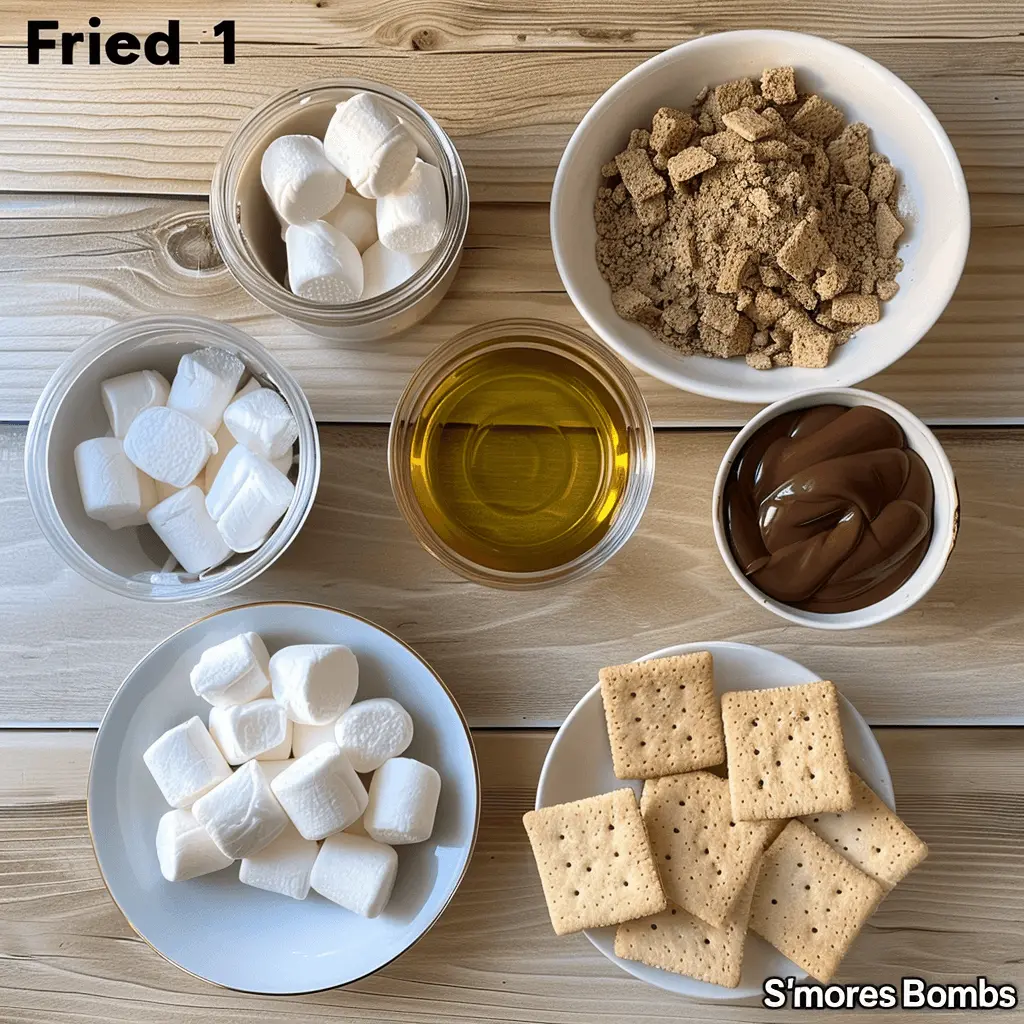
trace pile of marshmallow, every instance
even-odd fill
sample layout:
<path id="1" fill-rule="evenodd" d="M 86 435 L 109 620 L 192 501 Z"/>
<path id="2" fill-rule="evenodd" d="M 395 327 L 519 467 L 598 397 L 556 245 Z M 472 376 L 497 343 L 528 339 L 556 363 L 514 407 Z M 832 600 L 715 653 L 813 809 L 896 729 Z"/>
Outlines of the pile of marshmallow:
<path id="1" fill-rule="evenodd" d="M 259 634 L 247 631 L 205 651 L 189 676 L 195 693 L 211 704 L 209 728 L 196 716 L 161 735 L 144 753 L 144 761 L 168 803 L 175 809 L 163 815 L 157 828 L 156 849 L 162 875 L 169 881 L 186 880 L 220 870 L 240 859 L 240 882 L 302 901 L 311 888 L 338 905 L 365 917 L 378 917 L 389 901 L 399 865 L 394 846 L 423 842 L 431 836 L 442 781 L 435 768 L 401 755 L 413 740 L 413 722 L 405 708 L 390 698 L 374 698 L 352 703 L 358 689 L 358 663 L 350 648 L 338 645 L 298 645 L 281 648 L 271 658 Z M 368 791 L 359 774 L 373 772 Z"/>
<path id="2" fill-rule="evenodd" d="M 400 285 L 422 267 L 442 237 L 447 218 L 445 186 L 439 168 L 419 158 L 417 143 L 404 124 L 379 97 L 362 92 L 337 105 L 323 140 L 309 135 L 285 135 L 274 140 L 264 152 L 261 164 L 261 183 L 281 223 L 287 253 L 288 285 L 294 294 L 317 303 L 341 305 L 377 296 Z"/>
<path id="3" fill-rule="evenodd" d="M 288 478 L 299 428 L 287 403 L 277 391 L 263 387 L 254 379 L 238 389 L 246 366 L 227 350 L 209 347 L 182 356 L 171 384 L 158 372 L 146 369 L 102 381 L 101 397 L 110 422 L 112 435 L 83 441 L 74 450 L 74 461 L 85 514 L 115 530 L 149 523 L 174 558 L 188 573 L 198 574 L 221 564 L 234 553 L 252 551 L 260 546 L 291 503 L 295 487 Z"/>

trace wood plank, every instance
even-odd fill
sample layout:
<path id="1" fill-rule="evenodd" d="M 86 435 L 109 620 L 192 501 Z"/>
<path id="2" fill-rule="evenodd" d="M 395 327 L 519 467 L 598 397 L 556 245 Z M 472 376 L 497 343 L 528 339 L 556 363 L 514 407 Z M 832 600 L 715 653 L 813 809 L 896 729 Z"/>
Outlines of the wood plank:
<path id="1" fill-rule="evenodd" d="M 0 976 L 0 1003 L 9 1024 L 75 1024 L 156 1019 L 163 1024 L 225 1024 L 256 1019 L 277 1024 L 324 1019 L 408 1022 L 542 1021 L 553 1024 L 630 1020 L 642 1024 L 680 1020 L 774 1022 L 779 1014 L 756 1007 L 691 1004 L 631 979 L 602 958 L 581 935 L 557 938 L 550 929 L 529 847 L 519 818 L 532 804 L 535 783 L 550 733 L 477 733 L 483 781 L 483 813 L 477 851 L 465 882 L 438 925 L 415 947 L 384 971 L 347 989 L 297 997 L 252 997 L 215 988 L 176 971 L 133 934 L 102 886 L 92 855 L 82 803 L 59 796 L 26 806 L 0 805 L 0 924 L 6 965 Z M 984 974 L 991 982 L 1024 985 L 1020 952 L 1024 935 L 1024 732 L 1017 730 L 880 730 L 879 739 L 891 768 L 901 813 L 930 846 L 930 857 L 881 905 L 841 968 L 840 980 L 883 983 L 914 973 L 935 982 L 964 983 Z M 0 735 L 0 792 L 6 792 L 21 759 L 10 754 L 10 737 Z M 886 1024 L 905 1019 L 904 1013 L 874 1011 L 872 1018 Z M 53 742 L 51 759 L 60 772 L 66 740 Z M 977 1014 L 951 1013 L 943 1019 L 959 1022 L 977 1019 Z M 860 1020 L 854 1013 L 838 1013 L 837 1022 Z M 1020 1022 L 1021 1010 L 1003 1016 Z"/>
<path id="2" fill-rule="evenodd" d="M 871 722 L 890 724 L 949 723 L 1024 723 L 1024 643 L 1021 638 L 1024 530 L 1024 448 L 1019 431 L 960 430 L 939 432 L 956 470 L 963 502 L 960 539 L 943 579 L 920 605 L 884 625 L 834 635 L 786 624 L 748 599 L 729 577 L 714 545 L 707 512 L 713 477 L 731 435 L 724 432 L 660 432 L 658 439 L 658 471 L 652 499 L 638 533 L 612 561 L 581 582 L 530 593 L 508 593 L 472 585 L 449 573 L 418 547 L 396 509 L 388 481 L 383 427 L 324 428 L 321 433 L 325 459 L 317 505 L 299 537 L 278 564 L 239 594 L 215 602 L 220 608 L 250 600 L 306 600 L 351 609 L 392 630 L 422 653 L 450 685 L 473 725 L 558 724 L 595 679 L 598 670 L 674 643 L 731 638 L 765 646 L 799 660 L 836 682 Z M 27 722 L 95 722 L 128 669 L 168 633 L 213 610 L 214 601 L 202 607 L 131 605 L 80 580 L 48 549 L 27 507 L 21 468 L 22 427 L 7 427 L 0 434 L 0 643 L 0 720 Z"/>
<path id="3" fill-rule="evenodd" d="M 43 385 L 70 349 L 112 323 L 147 313 L 187 312 L 232 322 L 269 346 L 297 376 L 320 420 L 387 422 L 411 371 L 438 343 L 471 325 L 500 317 L 535 316 L 582 328 L 586 327 L 561 287 L 548 240 L 546 204 L 480 204 L 473 207 L 466 253 L 458 276 L 446 299 L 424 323 L 387 343 L 342 346 L 315 337 L 264 309 L 237 286 L 211 247 L 205 202 L 161 198 L 13 195 L 0 200 L 0 307 L 7 313 L 0 329 L 0 419 L 26 420 Z M 1016 196 L 977 195 L 973 204 L 974 234 L 965 274 L 950 306 L 931 333 L 901 361 L 865 385 L 897 399 L 931 422 L 951 423 L 1020 421 L 1024 415 L 1018 396 L 1024 391 L 1024 339 L 1017 327 L 1024 312 L 1024 193 Z M 748 419 L 753 407 L 693 396 L 637 373 L 655 420 L 659 425 L 737 425 Z"/>
<path id="4" fill-rule="evenodd" d="M 558 0 L 527 0 L 512 7 L 447 0 L 432 4 L 428 13 L 414 4 L 378 0 L 357 4 L 346 2 L 282 3 L 277 0 L 218 4 L 214 17 L 204 0 L 179 0 L 170 11 L 161 0 L 136 0 L 131 7 L 106 16 L 103 28 L 133 31 L 141 35 L 166 26 L 169 15 L 179 19 L 182 42 L 210 43 L 213 23 L 223 18 L 234 18 L 239 43 L 295 43 L 358 49 L 368 47 L 391 50 L 446 52 L 515 49 L 658 49 L 698 34 L 763 26 L 765 16 L 749 4 L 732 4 L 719 0 L 702 4 L 698 12 L 672 5 L 641 5 L 593 0 L 573 5 L 570 13 Z M 978 38 L 1009 38 L 1024 28 L 1019 5 L 1005 0 L 971 0 L 967 3 L 915 1 L 895 5 L 888 0 L 859 0 L 857 4 L 821 3 L 812 8 L 792 0 L 772 4 L 771 28 L 822 34 L 852 44 L 866 40 L 899 38 L 916 43 L 925 37 Z M 25 0 L 1 0 L 0 5 L 0 43 L 25 45 Z M 47 5 L 46 16 L 61 21 L 61 30 L 85 30 L 85 18 L 76 0 L 58 0 Z"/>
<path id="5" fill-rule="evenodd" d="M 356 76 L 395 85 L 424 105 L 451 134 L 467 166 L 474 201 L 547 201 L 557 162 L 571 132 L 598 95 L 654 51 L 630 53 L 534 51 L 485 54 L 355 51 L 324 46 L 276 46 L 260 43 L 241 48 L 237 65 L 223 66 L 218 46 L 191 47 L 179 67 L 133 66 L 128 74 L 111 65 L 62 67 L 58 74 L 27 65 L 22 49 L 0 49 L 0 188 L 20 190 L 206 194 L 216 156 L 240 118 L 256 105 L 285 88 L 327 77 Z M 896 72 L 930 104 L 956 145 L 972 192 L 1024 192 L 1019 140 L 1024 120 L 1024 82 L 1019 73 L 1022 37 L 954 40 L 921 36 L 910 46 L 900 39 L 865 39 L 858 47 Z"/>

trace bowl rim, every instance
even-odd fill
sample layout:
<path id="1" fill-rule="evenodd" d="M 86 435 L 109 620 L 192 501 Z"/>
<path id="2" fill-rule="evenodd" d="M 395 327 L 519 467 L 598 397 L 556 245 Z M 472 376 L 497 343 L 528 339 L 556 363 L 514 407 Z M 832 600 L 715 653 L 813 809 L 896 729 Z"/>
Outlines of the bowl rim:
<path id="1" fill-rule="evenodd" d="M 472 862 L 479 833 L 482 809 L 482 784 L 478 756 L 470 725 L 458 702 L 442 678 L 426 659 L 410 645 L 386 628 L 359 614 L 316 602 L 264 600 L 244 603 L 210 612 L 170 633 L 137 661 L 127 673 L 112 697 L 97 729 L 90 757 L 86 783 L 86 802 L 87 824 L 91 846 L 100 876 L 108 895 L 134 933 L 165 961 L 186 975 L 223 990 L 277 998 L 311 994 L 345 988 L 376 974 L 396 961 L 433 929 L 464 881 Z M 100 737 L 109 717 L 109 713 L 129 682 L 145 661 L 180 635 L 200 624 L 222 615 L 255 608 L 282 605 L 320 610 L 342 615 L 362 622 L 400 645 L 422 664 L 439 685 L 457 714 L 466 735 L 474 771 L 475 817 L 465 863 L 450 892 L 427 927 L 406 947 L 389 960 L 358 978 L 340 984 L 293 992 L 265 992 L 260 990 L 239 988 L 205 978 L 182 966 L 159 949 L 135 925 L 116 898 L 103 869 L 97 846 L 92 817 L 93 792 L 92 787 L 93 773 Z"/>
<path id="2" fill-rule="evenodd" d="M 864 389 L 827 387 L 804 391 L 778 400 L 755 414 L 736 434 L 723 456 L 713 484 L 711 510 L 713 531 L 719 554 L 732 577 L 753 600 L 782 618 L 799 625 L 829 631 L 856 629 L 878 624 L 894 617 L 914 606 L 932 589 L 944 571 L 957 539 L 960 515 L 960 499 L 954 471 L 942 446 L 932 430 L 917 416 L 890 398 Z M 928 465 L 937 501 L 940 489 L 945 495 L 950 509 L 949 530 L 944 534 L 933 533 L 925 557 L 937 546 L 945 547 L 945 556 L 932 567 L 926 567 L 923 561 L 902 586 L 911 590 L 899 601 L 893 601 L 899 591 L 862 609 L 836 613 L 807 612 L 771 598 L 753 585 L 740 569 L 733 556 L 724 524 L 724 490 L 733 462 L 752 434 L 764 424 L 787 411 L 830 402 L 846 406 L 867 405 L 887 413 L 906 431 L 907 423 L 920 431 L 928 443 L 930 456 L 935 462 L 938 474 Z"/>
<path id="3" fill-rule="evenodd" d="M 956 251 L 952 255 L 944 286 L 931 292 L 937 299 L 931 321 L 918 332 L 909 332 L 895 356 L 887 364 L 864 373 L 853 369 L 835 379 L 830 386 L 851 387 L 893 365 L 916 345 L 935 324 L 948 305 L 960 281 L 966 261 L 971 233 L 969 194 L 961 164 L 945 130 L 924 100 L 892 71 L 860 51 L 813 34 L 771 29 L 742 29 L 699 36 L 669 48 L 634 67 L 598 97 L 573 132 L 561 156 L 552 187 L 549 221 L 549 231 L 556 268 L 573 305 L 593 331 L 621 356 L 651 376 L 677 389 L 713 398 L 744 403 L 773 402 L 802 392 L 807 385 L 800 384 L 784 392 L 766 380 L 763 385 L 734 385 L 694 380 L 681 369 L 669 367 L 637 350 L 616 331 L 605 327 L 594 313 L 573 278 L 558 227 L 570 168 L 585 135 L 590 133 L 609 105 L 654 69 L 700 50 L 736 42 L 779 40 L 857 59 L 899 94 L 918 115 L 935 139 L 954 184 L 954 194 L 945 215 L 955 226 Z"/>

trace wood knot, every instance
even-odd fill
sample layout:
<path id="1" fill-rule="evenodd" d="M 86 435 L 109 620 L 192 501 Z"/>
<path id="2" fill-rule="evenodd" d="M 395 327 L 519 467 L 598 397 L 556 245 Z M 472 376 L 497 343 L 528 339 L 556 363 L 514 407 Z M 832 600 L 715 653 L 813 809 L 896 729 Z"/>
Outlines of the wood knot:
<path id="1" fill-rule="evenodd" d="M 413 49 L 419 51 L 431 51 L 437 49 L 440 41 L 438 33 L 432 29 L 426 28 L 414 32 L 410 41 Z"/>
<path id="2" fill-rule="evenodd" d="M 167 236 L 165 244 L 168 255 L 173 262 L 183 269 L 192 272 L 209 272 L 222 269 L 223 261 L 214 241 L 208 217 L 198 216 L 173 227 Z"/>

